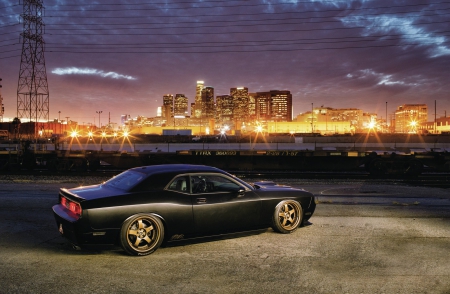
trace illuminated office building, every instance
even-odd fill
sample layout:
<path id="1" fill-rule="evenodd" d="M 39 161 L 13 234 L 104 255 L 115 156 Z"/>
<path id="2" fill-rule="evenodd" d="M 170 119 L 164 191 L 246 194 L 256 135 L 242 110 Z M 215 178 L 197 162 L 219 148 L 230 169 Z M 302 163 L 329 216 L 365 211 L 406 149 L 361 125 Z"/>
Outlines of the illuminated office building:
<path id="1" fill-rule="evenodd" d="M 167 94 L 163 96 L 163 100 L 162 115 L 167 120 L 173 117 L 173 108 L 174 98 L 172 94 Z"/>
<path id="2" fill-rule="evenodd" d="M 248 115 L 248 105 L 249 99 L 248 88 L 244 87 L 240 87 L 236 88 L 231 88 L 230 91 L 230 96 L 232 97 L 233 101 L 233 120 L 235 123 L 235 128 L 239 129 L 239 125 L 248 121 L 249 120 Z"/>
<path id="3" fill-rule="evenodd" d="M 233 97 L 229 95 L 224 95 L 220 96 L 216 96 L 216 119 L 219 124 L 223 124 L 232 125 L 233 119 Z"/>
<path id="4" fill-rule="evenodd" d="M 256 101 L 257 93 L 248 93 L 248 118 L 250 122 L 252 122 L 256 120 Z"/>
<path id="5" fill-rule="evenodd" d="M 417 133 L 419 125 L 427 122 L 428 118 L 428 109 L 426 104 L 406 104 L 399 106 L 395 112 L 395 133 Z"/>
<path id="6" fill-rule="evenodd" d="M 202 90 L 204 87 L 204 81 L 197 81 L 196 88 L 196 94 L 194 103 L 193 108 L 191 111 L 193 115 L 191 116 L 197 118 L 201 118 L 202 112 Z"/>
<path id="7" fill-rule="evenodd" d="M 204 87 L 201 91 L 201 118 L 204 119 L 202 118 L 210 119 L 215 117 L 214 96 L 214 88 L 212 87 Z"/>
<path id="8" fill-rule="evenodd" d="M 183 94 L 177 94 L 175 95 L 174 104 L 174 116 L 187 116 L 188 114 L 188 98 Z"/>
<path id="9" fill-rule="evenodd" d="M 255 116 L 258 121 L 292 121 L 293 114 L 292 101 L 292 96 L 290 91 L 271 90 L 267 92 L 260 92 L 256 93 L 255 110 Z"/>
<path id="10" fill-rule="evenodd" d="M 316 107 L 311 111 L 299 114 L 295 119 L 299 123 L 299 129 L 303 132 L 311 132 L 324 134 L 347 133 L 353 133 L 361 131 L 371 120 L 376 119 L 376 115 L 364 113 L 361 109 L 351 108 L 341 108 L 337 109 L 329 107 L 319 106 L 321 107 Z M 302 127 L 300 127 L 302 123 Z"/>

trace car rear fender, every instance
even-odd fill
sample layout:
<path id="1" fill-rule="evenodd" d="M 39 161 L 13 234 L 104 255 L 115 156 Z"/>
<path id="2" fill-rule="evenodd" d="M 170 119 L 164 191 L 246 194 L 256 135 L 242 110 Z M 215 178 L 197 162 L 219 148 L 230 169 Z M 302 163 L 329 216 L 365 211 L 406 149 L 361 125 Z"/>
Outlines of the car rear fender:
<path id="1" fill-rule="evenodd" d="M 165 229 L 166 229 L 167 223 L 166 225 L 166 220 L 159 214 L 155 213 L 141 212 L 143 213 L 138 213 L 130 216 L 122 222 L 122 225 L 127 221 L 133 217 L 137 215 L 152 215 L 157 217 L 161 220 L 163 224 Z"/>

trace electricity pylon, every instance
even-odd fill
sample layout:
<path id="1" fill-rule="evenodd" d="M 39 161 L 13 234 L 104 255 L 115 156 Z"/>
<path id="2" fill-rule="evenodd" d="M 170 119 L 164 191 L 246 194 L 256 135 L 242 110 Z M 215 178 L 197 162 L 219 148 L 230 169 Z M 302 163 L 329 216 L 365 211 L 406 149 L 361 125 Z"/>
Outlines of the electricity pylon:
<path id="1" fill-rule="evenodd" d="M 17 117 L 21 119 L 24 118 L 37 123 L 41 121 L 49 122 L 49 94 L 45 64 L 43 30 L 44 24 L 42 19 L 43 13 L 43 0 L 23 0 L 23 13 L 21 16 L 23 20 L 23 31 L 21 35 L 23 41 L 19 76 L 17 92 Z"/>

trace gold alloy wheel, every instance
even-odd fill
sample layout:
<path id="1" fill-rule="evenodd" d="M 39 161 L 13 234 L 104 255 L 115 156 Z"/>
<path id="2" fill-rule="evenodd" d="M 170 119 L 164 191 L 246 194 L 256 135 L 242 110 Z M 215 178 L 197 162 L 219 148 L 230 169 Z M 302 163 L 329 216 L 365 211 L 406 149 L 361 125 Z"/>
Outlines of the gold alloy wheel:
<path id="1" fill-rule="evenodd" d="M 161 244 L 164 237 L 164 228 L 160 219 L 153 215 L 137 215 L 127 220 L 124 224 L 121 241 L 123 249 L 132 255 L 147 255 L 155 251 Z"/>
<path id="2" fill-rule="evenodd" d="M 273 226 L 272 226 L 274 230 L 283 233 L 290 233 L 295 231 L 299 226 L 301 222 L 302 218 L 302 210 L 301 206 L 297 201 L 291 200 L 287 200 L 280 202 L 277 206 L 275 210 L 273 222 Z"/>

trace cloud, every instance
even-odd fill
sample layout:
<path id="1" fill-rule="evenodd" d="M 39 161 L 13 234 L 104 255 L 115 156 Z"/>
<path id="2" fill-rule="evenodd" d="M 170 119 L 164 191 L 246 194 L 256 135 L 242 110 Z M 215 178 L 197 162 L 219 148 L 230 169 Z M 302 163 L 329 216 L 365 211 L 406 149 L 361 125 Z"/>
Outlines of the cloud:
<path id="1" fill-rule="evenodd" d="M 126 75 L 125 75 L 114 72 L 106 72 L 102 70 L 100 70 L 89 68 L 88 68 L 66 67 L 68 68 L 55 68 L 52 72 L 53 74 L 60 75 L 90 75 L 99 76 L 104 78 L 121 79 L 131 80 L 135 80 L 138 79 L 132 76 Z"/>
<path id="2" fill-rule="evenodd" d="M 346 79 L 355 80 L 361 82 L 366 81 L 372 84 L 372 86 L 399 86 L 412 87 L 420 85 L 414 81 L 418 77 L 413 77 L 409 78 L 412 81 L 408 81 L 408 76 L 400 79 L 396 79 L 392 74 L 386 74 L 377 72 L 371 69 L 363 69 L 365 70 L 360 70 L 354 73 L 350 73 L 346 75 Z"/>
<path id="3" fill-rule="evenodd" d="M 448 41 L 446 37 L 437 35 L 430 32 L 426 32 L 425 29 L 416 25 L 412 19 L 395 17 L 384 15 L 379 16 L 348 16 L 341 19 L 342 23 L 348 27 L 357 26 L 365 27 L 363 36 L 367 36 L 379 34 L 388 34 L 392 31 L 398 31 L 402 36 L 403 46 L 406 47 L 413 45 L 429 47 L 429 57 L 434 58 L 446 55 L 450 55 L 450 48 L 444 44 Z"/>

